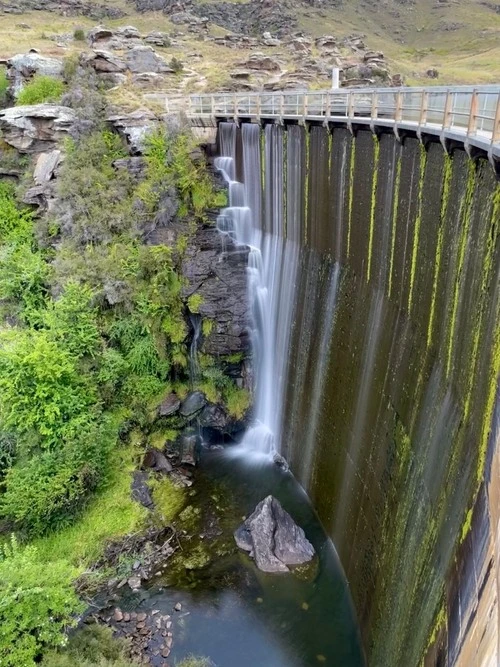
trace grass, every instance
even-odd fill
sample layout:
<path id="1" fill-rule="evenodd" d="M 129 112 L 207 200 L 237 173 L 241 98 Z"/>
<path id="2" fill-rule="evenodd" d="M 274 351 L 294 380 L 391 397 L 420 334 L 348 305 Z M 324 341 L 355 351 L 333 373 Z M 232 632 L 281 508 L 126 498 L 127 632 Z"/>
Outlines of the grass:
<path id="1" fill-rule="evenodd" d="M 39 551 L 40 557 L 46 561 L 65 559 L 83 571 L 85 567 L 99 558 L 107 541 L 121 537 L 133 531 L 144 522 L 148 511 L 132 499 L 130 493 L 131 473 L 136 466 L 137 446 L 131 445 L 127 447 L 117 450 L 112 467 L 112 475 L 107 488 L 93 498 L 76 523 L 55 533 L 39 538 L 33 542 Z"/>

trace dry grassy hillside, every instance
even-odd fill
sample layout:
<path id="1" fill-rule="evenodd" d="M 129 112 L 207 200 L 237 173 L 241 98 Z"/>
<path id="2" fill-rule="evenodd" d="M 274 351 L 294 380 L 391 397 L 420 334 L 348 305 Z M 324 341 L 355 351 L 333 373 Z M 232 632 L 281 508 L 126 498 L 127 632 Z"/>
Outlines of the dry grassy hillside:
<path id="1" fill-rule="evenodd" d="M 363 34 L 369 48 L 383 51 L 388 59 L 393 73 L 401 71 L 407 83 L 413 85 L 434 83 L 439 84 L 491 83 L 500 81 L 500 4 L 495 0 L 419 0 L 414 2 L 402 0 L 347 0 L 314 6 L 289 0 L 282 5 L 298 20 L 290 31 L 301 29 L 310 36 Z M 67 41 L 64 46 L 49 38 L 54 35 L 71 35 L 76 27 L 88 29 L 98 22 L 83 16 L 66 16 L 44 11 L 34 11 L 21 14 L 2 14 L 0 1 L 0 58 L 5 58 L 34 46 L 44 54 L 61 56 L 86 47 L 85 43 Z M 238 50 L 219 47 L 195 34 L 185 33 L 183 39 L 172 48 L 159 51 L 165 56 L 180 55 L 188 68 L 193 65 L 193 79 L 185 85 L 192 90 L 199 75 L 211 90 L 224 81 L 228 70 L 248 54 Z M 138 13 L 133 0 L 107 0 L 106 6 L 121 8 L 128 15 L 119 19 L 103 21 L 111 27 L 130 24 L 142 31 L 160 30 L 170 33 L 183 27 L 173 25 L 168 16 L 160 11 Z M 208 34 L 212 36 L 222 36 L 229 31 L 211 21 Z M 279 49 L 263 49 L 293 63 L 294 56 Z M 424 74 L 431 67 L 439 71 L 438 79 L 430 81 Z M 218 4 L 219 0 L 205 0 L 205 6 Z"/>

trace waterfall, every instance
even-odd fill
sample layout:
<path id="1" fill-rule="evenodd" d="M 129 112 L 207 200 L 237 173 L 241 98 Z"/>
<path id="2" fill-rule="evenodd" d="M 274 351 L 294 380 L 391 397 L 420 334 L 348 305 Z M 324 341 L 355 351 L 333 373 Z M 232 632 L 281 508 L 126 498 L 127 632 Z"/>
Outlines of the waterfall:
<path id="1" fill-rule="evenodd" d="M 221 156 L 214 162 L 229 185 L 229 206 L 221 212 L 218 221 L 218 230 L 231 236 L 237 244 L 244 244 L 250 248 L 247 273 L 249 302 L 251 310 L 251 342 L 254 361 L 254 421 L 242 440 L 242 449 L 249 454 L 272 456 L 281 451 L 281 431 L 289 345 L 296 275 L 298 264 L 298 243 L 284 236 L 284 219 L 285 215 L 283 159 L 284 151 L 284 133 L 282 127 L 269 125 L 265 130 L 266 171 L 263 208 L 262 199 L 260 129 L 258 125 L 246 124 L 241 127 L 244 184 L 234 180 L 236 172 L 236 125 L 224 122 L 219 128 Z"/>

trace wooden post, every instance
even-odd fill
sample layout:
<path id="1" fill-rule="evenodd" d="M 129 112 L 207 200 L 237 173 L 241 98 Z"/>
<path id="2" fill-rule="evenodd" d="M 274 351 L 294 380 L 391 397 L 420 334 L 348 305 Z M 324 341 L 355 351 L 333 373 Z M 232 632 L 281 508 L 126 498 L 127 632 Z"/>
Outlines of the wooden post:
<path id="1" fill-rule="evenodd" d="M 399 91 L 397 94 L 396 98 L 395 115 L 395 121 L 396 123 L 401 121 L 402 117 L 403 105 L 403 93 Z"/>
<path id="2" fill-rule="evenodd" d="M 467 132 L 467 137 L 471 134 L 475 134 L 477 129 L 477 124 L 478 102 L 478 94 L 475 89 L 472 94 Z"/>
<path id="3" fill-rule="evenodd" d="M 378 117 L 378 92 L 374 91 L 372 94 L 371 115 L 371 119 L 375 121 Z"/>
<path id="4" fill-rule="evenodd" d="M 349 119 L 352 120 L 354 117 L 354 96 L 352 92 L 348 92 L 348 105 L 347 114 Z"/>
<path id="5" fill-rule="evenodd" d="M 423 91 L 422 95 L 420 112 L 419 125 L 421 126 L 427 123 L 428 103 L 428 91 Z"/>
<path id="6" fill-rule="evenodd" d="M 326 96 L 326 102 L 324 114 L 325 118 L 325 121 L 329 119 L 331 115 L 331 93 L 327 91 Z"/>
<path id="7" fill-rule="evenodd" d="M 452 118 L 452 110 L 453 96 L 452 92 L 448 90 L 446 96 L 443 117 L 443 124 L 442 122 L 443 129 L 447 129 L 450 127 Z"/>
<path id="8" fill-rule="evenodd" d="M 497 99 L 496 109 L 493 123 L 492 132 L 492 143 L 500 142 L 500 94 L 499 92 Z"/>

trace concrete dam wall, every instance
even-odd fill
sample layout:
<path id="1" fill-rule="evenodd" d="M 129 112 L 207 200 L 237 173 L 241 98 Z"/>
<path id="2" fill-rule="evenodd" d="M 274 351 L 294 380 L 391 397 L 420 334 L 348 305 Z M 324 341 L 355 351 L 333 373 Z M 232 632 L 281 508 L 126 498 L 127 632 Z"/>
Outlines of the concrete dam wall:
<path id="1" fill-rule="evenodd" d="M 233 158 L 231 215 L 225 229 L 252 246 L 247 224 L 256 225 L 261 252 L 249 269 L 249 284 L 254 293 L 256 388 L 256 425 L 249 437 L 253 447 L 268 447 L 284 456 L 314 504 L 322 524 L 334 542 L 349 583 L 361 629 L 368 665 L 379 667 L 410 667 L 414 665 L 495 665 L 498 658 L 499 516 L 500 447 L 499 443 L 500 285 L 500 189 L 492 166 L 480 155 L 473 160 L 458 146 L 448 155 L 439 142 L 422 143 L 410 135 L 398 141 L 392 133 L 350 132 L 343 127 L 258 125 L 219 125 L 219 155 Z"/>

